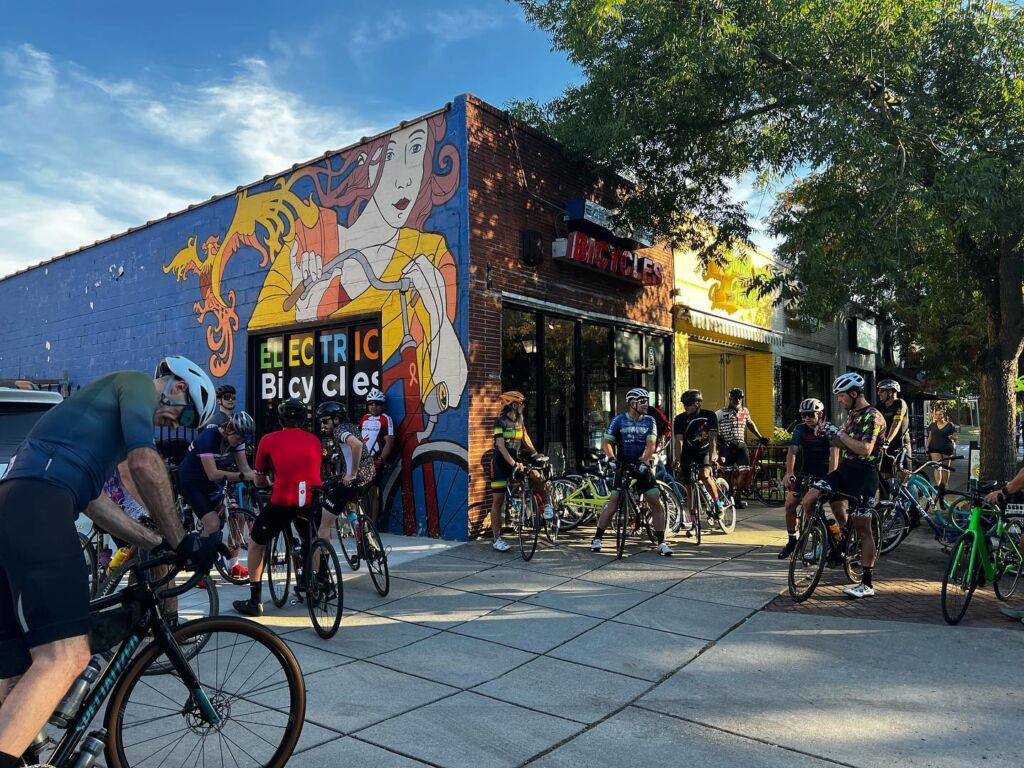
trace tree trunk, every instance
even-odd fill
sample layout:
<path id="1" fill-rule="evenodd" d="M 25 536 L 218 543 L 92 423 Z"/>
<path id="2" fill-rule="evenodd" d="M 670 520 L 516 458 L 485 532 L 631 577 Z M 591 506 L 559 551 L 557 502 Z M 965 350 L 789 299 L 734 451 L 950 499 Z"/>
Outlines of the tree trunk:
<path id="1" fill-rule="evenodd" d="M 986 480 L 1006 481 L 1013 477 L 1016 471 L 1015 424 L 1014 404 L 1015 400 L 1014 389 L 1018 372 L 1017 357 L 1006 360 L 998 360 L 983 367 L 981 372 L 980 401 L 980 419 L 981 479 Z"/>

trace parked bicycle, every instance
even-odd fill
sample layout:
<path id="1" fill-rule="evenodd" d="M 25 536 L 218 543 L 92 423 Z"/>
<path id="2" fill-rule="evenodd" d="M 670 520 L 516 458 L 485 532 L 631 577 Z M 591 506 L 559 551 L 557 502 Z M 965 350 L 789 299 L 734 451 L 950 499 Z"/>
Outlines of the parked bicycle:
<path id="1" fill-rule="evenodd" d="M 390 582 L 388 562 L 388 549 L 384 545 L 377 529 L 372 520 L 365 512 L 362 504 L 352 501 L 347 510 L 329 509 L 337 515 L 335 527 L 343 557 L 353 571 L 358 571 L 361 563 L 365 562 L 376 591 L 383 597 L 389 593 Z M 340 479 L 325 481 L 325 495 L 324 504 L 330 506 L 330 484 L 340 482 Z"/>
<path id="2" fill-rule="evenodd" d="M 529 561 L 535 553 L 542 529 L 550 544 L 556 542 L 559 531 L 559 515 L 556 510 L 551 520 L 546 520 L 541 512 L 542 500 L 532 486 L 530 479 L 530 470 L 540 470 L 546 481 L 550 474 L 550 461 L 547 456 L 537 455 L 530 466 L 523 465 L 513 473 L 506 484 L 503 511 L 505 523 L 515 531 L 519 540 L 521 554 L 525 562 Z"/>
<path id="3" fill-rule="evenodd" d="M 63 730 L 55 742 L 42 738 L 33 745 L 38 754 L 51 751 L 45 762 L 57 768 L 90 768 L 102 754 L 107 768 L 129 768 L 133 766 L 195 764 L 197 760 L 212 768 L 285 767 L 300 737 L 304 721 L 306 692 L 302 672 L 291 650 L 271 630 L 242 618 L 217 616 L 193 621 L 174 629 L 165 622 L 159 607 L 163 601 L 187 593 L 204 574 L 198 573 L 174 588 L 161 589 L 175 574 L 174 570 L 162 580 L 152 581 L 147 573 L 159 566 L 171 566 L 177 557 L 172 552 L 133 565 L 134 582 L 115 594 L 91 602 L 91 639 L 95 653 L 108 651 L 109 662 L 96 655 L 59 705 L 49 722 Z M 106 702 L 102 728 L 88 728 Z"/>

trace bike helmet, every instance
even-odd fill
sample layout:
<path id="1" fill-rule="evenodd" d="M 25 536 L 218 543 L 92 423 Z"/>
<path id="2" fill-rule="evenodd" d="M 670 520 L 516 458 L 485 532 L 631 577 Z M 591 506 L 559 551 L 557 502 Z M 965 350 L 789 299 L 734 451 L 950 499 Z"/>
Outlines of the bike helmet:
<path id="1" fill-rule="evenodd" d="M 386 400 L 385 394 L 378 388 L 373 388 L 366 394 L 366 402 L 369 403 L 373 402 L 384 403 Z"/>
<path id="2" fill-rule="evenodd" d="M 301 426 L 305 423 L 308 411 L 306 405 L 300 400 L 296 398 L 290 398 L 281 402 L 278 406 L 278 418 L 282 427 L 297 427 Z"/>
<path id="3" fill-rule="evenodd" d="M 247 437 L 251 436 L 255 430 L 255 423 L 253 417 L 244 411 L 240 411 L 232 415 L 229 421 L 237 432 Z"/>
<path id="4" fill-rule="evenodd" d="M 692 389 L 684 392 L 681 397 L 681 402 L 686 406 L 691 405 L 698 401 L 703 401 L 703 396 L 701 390 L 696 389 Z"/>
<path id="5" fill-rule="evenodd" d="M 502 393 L 499 397 L 504 407 L 513 404 L 520 404 L 525 403 L 525 396 L 522 392 L 515 390 L 511 390 Z"/>
<path id="6" fill-rule="evenodd" d="M 648 391 L 641 387 L 636 387 L 629 390 L 626 395 L 626 402 L 628 403 L 632 400 L 645 399 L 649 400 L 650 396 Z"/>
<path id="7" fill-rule="evenodd" d="M 200 367 L 184 356 L 172 355 L 164 358 L 157 364 L 154 375 L 155 380 L 170 375 L 187 383 L 188 387 L 189 399 L 195 411 L 195 416 L 191 423 L 185 423 L 189 418 L 185 416 L 188 408 L 182 413 L 181 426 L 200 428 L 208 424 L 217 409 L 215 388 L 210 378 Z M 188 403 L 174 402 L 169 399 L 169 387 L 166 387 L 159 401 L 164 405 L 188 405 Z"/>
<path id="8" fill-rule="evenodd" d="M 227 384 L 217 386 L 216 391 L 216 397 L 219 399 L 223 398 L 226 395 L 232 395 L 236 394 L 236 389 L 233 385 Z"/>
<path id="9" fill-rule="evenodd" d="M 345 411 L 340 403 L 333 401 L 327 401 L 317 406 L 316 415 L 318 421 L 323 419 L 330 418 L 337 420 L 343 419 L 345 415 Z"/>
<path id="10" fill-rule="evenodd" d="M 865 385 L 865 380 L 860 374 L 853 372 L 847 372 L 837 377 L 833 383 L 832 392 L 835 394 L 847 393 L 852 390 L 856 390 L 863 392 Z"/>
<path id="11" fill-rule="evenodd" d="M 739 398 L 741 399 L 745 397 L 744 389 L 738 388 L 732 388 L 729 393 L 729 398 Z"/>
<path id="12" fill-rule="evenodd" d="M 897 394 L 899 394 L 901 390 L 900 384 L 894 380 L 890 379 L 886 379 L 877 384 L 876 389 L 878 392 L 884 389 L 893 390 Z"/>
<path id="13" fill-rule="evenodd" d="M 801 415 L 809 413 L 817 414 L 824 412 L 824 404 L 819 400 L 815 398 L 807 398 L 802 401 L 799 406 L 799 412 Z"/>

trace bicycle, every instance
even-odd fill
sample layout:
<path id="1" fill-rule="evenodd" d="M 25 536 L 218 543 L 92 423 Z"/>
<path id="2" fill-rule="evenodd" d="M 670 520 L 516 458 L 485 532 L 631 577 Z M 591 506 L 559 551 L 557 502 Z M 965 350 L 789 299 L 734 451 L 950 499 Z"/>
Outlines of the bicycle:
<path id="1" fill-rule="evenodd" d="M 1024 518 L 1007 516 L 1005 509 L 984 504 L 982 499 L 986 493 L 996 488 L 996 484 L 989 484 L 970 494 L 971 514 L 967 529 L 959 538 L 950 553 L 947 566 L 943 574 L 941 590 L 941 604 L 943 617 L 949 625 L 957 625 L 965 615 L 976 588 L 988 581 L 992 583 L 995 594 L 1000 601 L 1005 601 L 1015 592 L 1024 569 L 1024 556 L 1021 549 L 1021 538 L 1024 533 Z M 994 509 L 995 524 L 987 530 L 983 523 L 984 517 L 992 515 Z M 995 541 L 994 547 L 990 542 L 993 537 Z"/>
<path id="2" fill-rule="evenodd" d="M 232 552 L 238 552 L 243 549 L 247 550 L 252 528 L 257 515 L 252 509 L 236 507 L 233 502 L 234 497 L 225 487 L 218 505 L 218 516 L 221 521 L 224 545 Z M 196 515 L 179 492 L 176 497 L 176 506 L 179 517 L 186 532 L 197 531 Z M 235 585 L 248 585 L 248 576 L 233 575 L 223 557 L 218 557 L 215 566 L 218 573 L 228 582 Z"/>
<path id="3" fill-rule="evenodd" d="M 135 582 L 119 592 L 90 602 L 91 637 L 94 652 L 110 651 L 106 657 L 96 656 L 59 706 L 50 720 L 64 731 L 58 739 L 35 743 L 36 754 L 55 744 L 46 762 L 56 768 L 89 768 L 103 752 L 107 768 L 127 768 L 154 763 L 203 761 L 204 766 L 284 768 L 296 747 L 304 722 L 306 693 L 301 668 L 288 646 L 268 628 L 238 617 L 208 617 L 171 628 L 161 614 L 160 603 L 189 591 L 204 574 L 197 572 L 184 585 L 158 591 L 175 573 L 153 582 L 146 573 L 156 567 L 173 565 L 177 557 L 171 552 L 134 565 Z M 87 733 L 88 727 L 107 701 L 102 727 Z"/>
<path id="4" fill-rule="evenodd" d="M 389 593 L 390 583 L 388 560 L 388 549 L 384 546 L 378 531 L 371 518 L 365 514 L 362 504 L 358 502 L 351 502 L 348 510 L 338 510 L 335 527 L 342 554 L 352 571 L 358 571 L 362 562 L 365 562 L 376 590 L 381 597 L 385 596 Z M 325 481 L 325 488 L 336 483 L 341 483 L 340 479 Z M 325 504 L 331 505 L 329 500 L 325 498 Z"/>
<path id="5" fill-rule="evenodd" d="M 522 464 L 514 470 L 505 487 L 505 499 L 503 507 L 505 519 L 516 533 L 519 541 L 521 555 L 524 561 L 531 560 L 536 550 L 542 528 L 549 542 L 553 543 L 557 539 L 558 513 L 554 515 L 551 521 L 546 520 L 540 510 L 538 495 L 533 489 L 530 474 L 531 470 L 539 470 L 545 478 L 550 474 L 550 462 L 547 456 L 539 456 L 534 459 L 531 469 Z"/>
<path id="6" fill-rule="evenodd" d="M 792 553 L 788 570 L 788 587 L 791 598 L 796 602 L 803 602 L 813 594 L 826 567 L 834 568 L 842 565 L 848 579 L 852 582 L 859 582 L 863 573 L 860 561 L 861 542 L 859 534 L 853 523 L 853 509 L 871 509 L 871 533 L 875 541 L 879 541 L 880 520 L 877 511 L 870 506 L 870 500 L 841 493 L 832 489 L 823 479 L 812 484 L 822 492 L 816 503 L 810 519 L 804 518 L 796 545 Z M 847 500 L 851 506 L 845 526 L 841 530 L 841 536 L 838 540 L 834 537 L 824 511 L 824 504 L 834 500 Z"/>
<path id="7" fill-rule="evenodd" d="M 572 474 L 562 475 L 549 481 L 549 490 L 559 523 L 559 532 L 565 532 L 593 521 L 600 513 L 610 496 L 610 482 L 614 474 L 609 468 L 609 459 L 603 452 L 591 451 L 586 458 L 595 471 L 585 471 L 582 475 Z"/>
<path id="8" fill-rule="evenodd" d="M 694 527 L 694 534 L 700 544 L 703 528 L 702 517 L 708 521 L 709 528 L 716 528 L 724 534 L 735 532 L 736 523 L 736 512 L 735 499 L 726 480 L 716 476 L 715 467 L 711 468 L 713 479 L 718 489 L 719 500 L 723 503 L 716 509 L 713 498 L 698 474 L 700 465 L 691 463 L 681 463 L 679 467 L 680 474 L 687 472 L 686 501 L 688 502 L 691 488 L 697 488 L 693 506 L 694 511 L 691 521 Z M 685 508 L 690 509 L 687 502 Z"/>
<path id="9" fill-rule="evenodd" d="M 265 553 L 265 573 L 272 602 L 278 607 L 284 606 L 289 592 L 293 573 L 295 577 L 295 603 L 305 603 L 314 629 L 321 638 L 329 639 L 335 635 L 341 623 L 343 611 L 343 586 L 340 562 L 336 552 L 329 541 L 317 536 L 324 498 L 322 489 L 316 488 L 313 492 L 313 507 L 302 509 L 292 522 L 278 533 L 270 542 Z M 300 536 L 298 546 L 291 529 L 305 523 L 305 536 Z M 300 574 L 298 567 L 299 561 L 304 565 Z"/>

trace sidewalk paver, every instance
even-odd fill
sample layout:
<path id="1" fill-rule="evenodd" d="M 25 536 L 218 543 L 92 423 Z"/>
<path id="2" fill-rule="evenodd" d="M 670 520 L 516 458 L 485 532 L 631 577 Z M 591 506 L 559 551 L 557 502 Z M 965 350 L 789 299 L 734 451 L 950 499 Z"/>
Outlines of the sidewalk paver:
<path id="1" fill-rule="evenodd" d="M 460 625 L 451 630 L 456 633 L 502 644 L 534 653 L 545 653 L 578 636 L 600 622 L 596 619 L 553 609 L 543 606 L 524 603 L 512 603 L 477 619 Z"/>
<path id="2" fill-rule="evenodd" d="M 665 594 L 674 597 L 685 598 L 751 609 L 759 609 L 774 600 L 784 586 L 777 579 L 773 580 L 749 576 L 720 575 L 714 570 L 698 573 L 669 589 Z"/>
<path id="3" fill-rule="evenodd" d="M 498 567 L 478 572 L 447 584 L 449 588 L 474 592 L 506 600 L 519 600 L 566 582 L 567 578 L 528 570 L 505 567 Z"/>
<path id="4" fill-rule="evenodd" d="M 715 640 L 752 613 L 750 609 L 663 595 L 654 595 L 648 600 L 616 617 L 615 621 L 707 640 Z"/>
<path id="5" fill-rule="evenodd" d="M 663 592 L 694 573 L 695 571 L 636 562 L 629 558 L 621 560 L 611 560 L 608 564 L 581 577 L 583 580 L 654 593 Z"/>
<path id="6" fill-rule="evenodd" d="M 373 768 L 418 768 L 429 764 L 397 754 L 393 749 L 401 749 L 401 745 L 392 742 L 388 745 L 391 749 L 385 749 L 354 737 L 339 737 L 335 736 L 335 740 L 294 756 L 289 763 L 298 766 L 333 765 L 341 762 L 338 756 L 344 756 L 344 764 L 355 766 L 373 766 Z"/>
<path id="7" fill-rule="evenodd" d="M 368 609 L 367 612 L 391 618 L 395 618 L 439 629 L 446 629 L 507 605 L 509 601 L 500 600 L 476 593 L 461 591 L 444 587 L 434 587 L 408 597 Z"/>
<path id="8" fill-rule="evenodd" d="M 283 636 L 290 643 L 297 643 L 325 649 L 331 647 L 354 659 L 366 659 L 422 640 L 435 634 L 440 630 L 366 613 L 345 611 L 337 636 L 328 640 L 323 640 L 310 628 L 292 630 Z"/>
<path id="9" fill-rule="evenodd" d="M 532 660 L 535 655 L 505 646 L 448 632 L 441 632 L 420 642 L 374 657 L 374 663 L 444 684 L 463 689 L 469 688 L 497 677 Z"/>
<path id="10" fill-rule="evenodd" d="M 649 598 L 650 593 L 634 589 L 614 586 L 608 584 L 577 579 L 562 584 L 528 598 L 526 602 L 603 619 L 610 618 Z"/>

